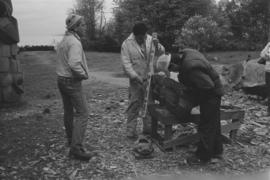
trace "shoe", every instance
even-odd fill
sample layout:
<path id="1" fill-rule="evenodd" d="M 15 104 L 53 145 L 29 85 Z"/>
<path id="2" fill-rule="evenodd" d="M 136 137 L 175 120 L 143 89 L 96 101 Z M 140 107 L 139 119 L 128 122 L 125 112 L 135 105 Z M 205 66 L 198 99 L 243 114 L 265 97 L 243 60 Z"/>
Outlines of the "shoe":
<path id="1" fill-rule="evenodd" d="M 146 159 L 155 157 L 153 155 L 154 149 L 152 143 L 152 141 L 148 138 L 144 136 L 140 136 L 136 142 L 135 141 L 135 145 L 133 149 L 133 153 L 136 159 Z"/>
<path id="2" fill-rule="evenodd" d="M 142 134 L 145 135 L 151 135 L 151 131 L 152 133 L 151 129 L 143 129 Z"/>
<path id="3" fill-rule="evenodd" d="M 85 161 L 89 161 L 92 157 L 98 155 L 94 152 L 86 152 L 82 147 L 80 148 L 71 148 L 69 152 L 69 156 L 79 160 Z"/>
<path id="4" fill-rule="evenodd" d="M 128 139 L 135 140 L 139 137 L 138 136 L 135 131 L 127 131 L 126 135 Z"/>
<path id="5" fill-rule="evenodd" d="M 215 155 L 211 158 L 210 163 L 213 164 L 222 163 L 220 162 L 224 159 L 223 158 L 222 154 L 217 154 Z"/>
<path id="6" fill-rule="evenodd" d="M 211 158 L 216 159 L 223 160 L 223 155 L 221 154 L 217 154 L 215 155 Z"/>
<path id="7" fill-rule="evenodd" d="M 206 161 L 202 160 L 195 156 L 191 156 L 186 159 L 186 163 L 190 165 L 204 165 L 208 163 L 210 161 Z"/>

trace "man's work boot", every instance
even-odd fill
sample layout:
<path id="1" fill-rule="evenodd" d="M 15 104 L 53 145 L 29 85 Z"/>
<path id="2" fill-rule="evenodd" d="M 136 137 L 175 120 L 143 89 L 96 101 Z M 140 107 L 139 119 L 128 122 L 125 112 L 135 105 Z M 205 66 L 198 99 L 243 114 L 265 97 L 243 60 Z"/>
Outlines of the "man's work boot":
<path id="1" fill-rule="evenodd" d="M 149 127 L 145 128 L 144 126 L 143 129 L 142 134 L 145 135 L 151 135 L 152 131 L 153 130 Z"/>
<path id="2" fill-rule="evenodd" d="M 69 156 L 76 159 L 84 161 L 87 161 L 91 159 L 92 157 L 98 155 L 94 152 L 87 152 L 81 147 L 79 148 L 71 148 L 69 152 Z"/>
<path id="3" fill-rule="evenodd" d="M 186 160 L 186 162 L 187 164 L 192 166 L 193 165 L 205 165 L 211 160 L 205 160 L 205 161 L 198 158 L 197 156 L 193 155 L 191 156 L 189 156 Z"/>
<path id="4" fill-rule="evenodd" d="M 136 140 L 138 138 L 137 134 L 135 130 L 128 130 L 127 128 L 126 134 L 127 138 L 131 139 L 132 140 Z"/>
<path id="5" fill-rule="evenodd" d="M 71 138 L 67 138 L 67 141 L 65 145 L 66 147 L 70 147 L 72 142 Z"/>

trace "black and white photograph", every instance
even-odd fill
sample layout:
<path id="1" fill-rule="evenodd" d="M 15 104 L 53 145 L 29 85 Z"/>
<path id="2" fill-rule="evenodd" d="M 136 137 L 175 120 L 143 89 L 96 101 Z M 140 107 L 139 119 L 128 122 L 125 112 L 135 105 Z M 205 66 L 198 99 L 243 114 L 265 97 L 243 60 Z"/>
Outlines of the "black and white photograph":
<path id="1" fill-rule="evenodd" d="M 208 180 L 254 180 L 270 180 L 270 0 L 0 0 L 0 179 L 7 180 Z"/>

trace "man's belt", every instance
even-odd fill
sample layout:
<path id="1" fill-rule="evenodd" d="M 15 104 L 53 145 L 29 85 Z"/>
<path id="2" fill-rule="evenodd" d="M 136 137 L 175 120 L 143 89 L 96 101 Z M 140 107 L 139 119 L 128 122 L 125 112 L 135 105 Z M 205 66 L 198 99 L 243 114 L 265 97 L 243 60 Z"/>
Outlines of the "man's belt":
<path id="1" fill-rule="evenodd" d="M 77 82 L 81 80 L 71 77 L 58 76 L 58 78 L 57 76 L 58 80 L 60 80 L 66 82 Z"/>

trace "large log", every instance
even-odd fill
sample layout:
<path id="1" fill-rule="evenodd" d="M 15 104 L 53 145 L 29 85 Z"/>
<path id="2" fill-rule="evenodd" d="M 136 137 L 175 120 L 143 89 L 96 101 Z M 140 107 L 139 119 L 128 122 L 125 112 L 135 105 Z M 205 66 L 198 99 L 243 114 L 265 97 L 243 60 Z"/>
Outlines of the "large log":
<path id="1" fill-rule="evenodd" d="M 14 104 L 18 104 L 21 100 L 21 96 L 23 92 L 23 77 L 21 65 L 19 59 L 16 58 L 18 52 L 18 48 L 17 43 L 19 41 L 19 37 L 17 20 L 12 16 L 12 12 L 13 8 L 12 5 L 11 0 L 0 0 L 0 59 L 0 107 L 13 105 Z"/>
<path id="2" fill-rule="evenodd" d="M 21 72 L 22 72 L 22 70 L 21 66 L 20 61 L 19 61 L 15 59 L 10 59 L 10 72 L 14 73 Z"/>
<path id="3" fill-rule="evenodd" d="M 0 41 L 0 57 L 10 57 L 11 55 L 11 46 L 6 44 L 2 44 L 4 43 Z"/>
<path id="4" fill-rule="evenodd" d="M 7 57 L 1 57 L 0 55 L 0 73 L 4 73 L 3 72 L 7 73 L 9 71 L 10 65 L 9 58 Z"/>
<path id="5" fill-rule="evenodd" d="M 13 79 L 12 74 L 8 73 L 0 73 L 0 88 L 2 88 L 6 87 L 11 86 L 12 82 L 13 84 Z"/>

